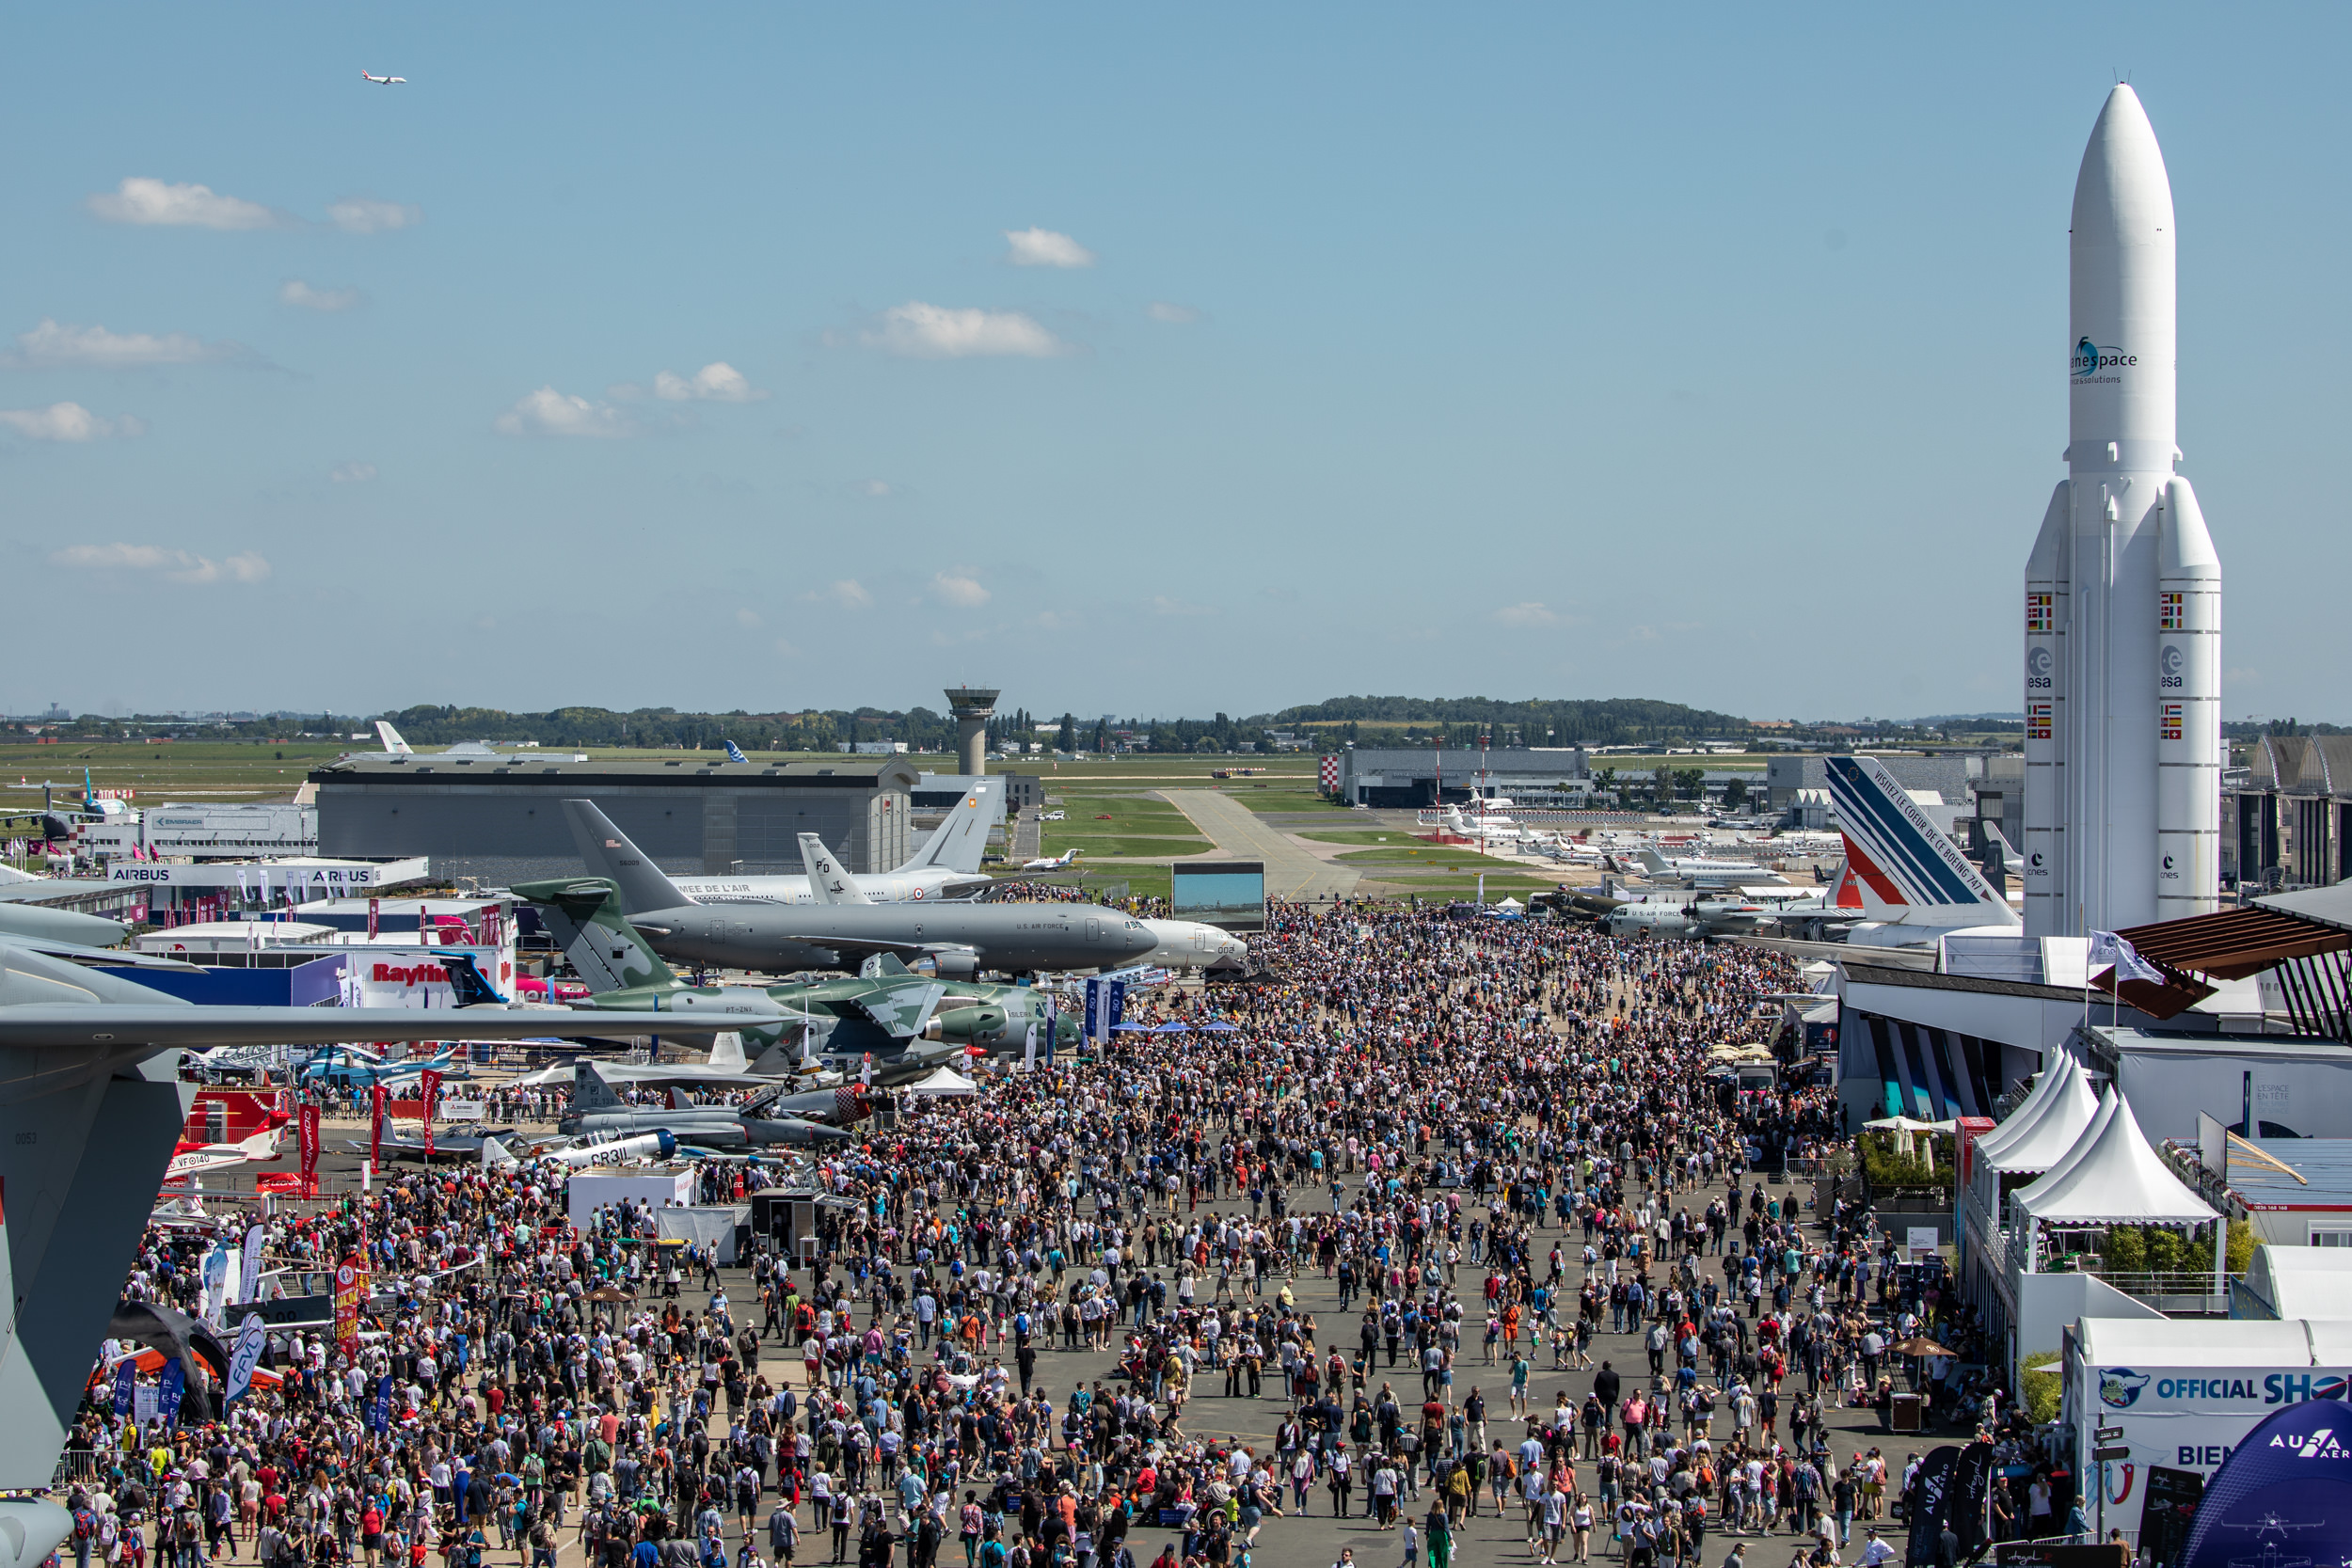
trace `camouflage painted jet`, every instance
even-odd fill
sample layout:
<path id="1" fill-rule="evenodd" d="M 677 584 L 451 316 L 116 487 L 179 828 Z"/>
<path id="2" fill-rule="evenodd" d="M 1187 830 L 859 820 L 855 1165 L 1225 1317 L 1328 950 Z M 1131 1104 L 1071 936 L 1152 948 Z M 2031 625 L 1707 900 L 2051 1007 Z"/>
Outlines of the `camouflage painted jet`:
<path id="1" fill-rule="evenodd" d="M 959 1059 L 965 1046 L 1023 1049 L 1032 1028 L 1062 1047 L 1075 1045 L 1079 1030 L 1075 1017 L 1055 1018 L 1047 998 L 1032 989 L 915 976 L 887 955 L 868 959 L 858 976 L 769 986 L 688 987 L 621 914 L 617 889 L 600 878 L 521 884 L 513 891 L 536 905 L 599 1007 L 740 1017 L 739 1043 L 722 1036 L 705 1070 L 628 1068 L 606 1063 L 612 1082 L 766 1083 L 826 1067 L 857 1077 L 870 1066 L 877 1085 L 914 1076 Z M 759 1053 L 747 1067 L 742 1053 L 748 1047 Z"/>

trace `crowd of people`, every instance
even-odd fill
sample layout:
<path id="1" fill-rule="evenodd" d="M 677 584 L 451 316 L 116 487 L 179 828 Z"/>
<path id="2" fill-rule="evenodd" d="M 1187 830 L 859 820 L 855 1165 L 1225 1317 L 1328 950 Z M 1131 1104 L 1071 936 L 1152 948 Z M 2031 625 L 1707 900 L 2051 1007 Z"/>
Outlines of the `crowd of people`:
<path id="1" fill-rule="evenodd" d="M 1232 1032 L 1119 1036 L 1104 1049 L 993 1076 L 978 1097 L 901 1101 L 854 1147 L 797 1165 L 707 1162 L 698 1194 L 723 1202 L 787 1178 L 822 1193 L 814 1260 L 758 1250 L 731 1295 L 714 1257 L 661 1258 L 649 1212 L 608 1208 L 573 1228 L 560 1166 L 434 1168 L 266 1225 L 269 1267 L 295 1277 L 361 1257 L 376 1288 L 356 1339 L 310 1325 L 273 1339 L 270 1385 L 220 1412 L 200 1377 L 176 1424 L 117 1411 L 102 1377 L 69 1445 L 77 1562 L 203 1568 L 215 1558 L 391 1568 L 476 1568 L 500 1553 L 533 1568 L 575 1548 L 598 1568 L 746 1568 L 815 1560 L 966 1568 L 1243 1568 L 1286 1515 L 1363 1516 L 1443 1568 L 1467 1520 L 1489 1510 L 1522 1521 L 1532 1560 L 1693 1561 L 1709 1534 L 1791 1535 L 1809 1562 L 1836 1562 L 1883 1513 L 1891 1477 L 1879 1449 L 1837 1450 L 1828 1412 L 1876 1402 L 1894 1374 L 1889 1338 L 1923 1311 L 1866 1212 L 1806 1213 L 1799 1186 L 1768 1183 L 1759 1168 L 1843 1134 L 1825 1090 L 1743 1093 L 1710 1068 L 1709 1048 L 1766 1037 L 1798 976 L 1788 959 L 1750 948 L 1617 939 L 1570 922 L 1458 920 L 1440 910 L 1342 903 L 1273 910 L 1257 985 L 1157 990 L 1129 1018 L 1235 1023 Z M 209 1236 L 161 1226 L 147 1238 L 129 1294 L 199 1312 Z"/>

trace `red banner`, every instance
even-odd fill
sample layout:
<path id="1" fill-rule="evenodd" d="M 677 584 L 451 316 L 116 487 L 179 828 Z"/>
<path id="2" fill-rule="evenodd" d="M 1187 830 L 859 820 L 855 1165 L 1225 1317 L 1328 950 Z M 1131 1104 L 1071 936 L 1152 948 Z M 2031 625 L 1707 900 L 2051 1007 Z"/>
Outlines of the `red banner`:
<path id="1" fill-rule="evenodd" d="M 437 1112 L 442 1075 L 438 1070 L 427 1069 L 420 1074 L 423 1103 L 423 1120 L 424 1150 L 427 1163 L 431 1162 L 435 1154 L 433 1121 Z"/>
<path id="2" fill-rule="evenodd" d="M 372 941 L 377 937 L 379 930 L 380 899 L 373 896 L 368 899 L 367 917 L 367 934 Z"/>
<path id="3" fill-rule="evenodd" d="M 357 1341 L 359 1331 L 360 1311 L 368 1291 L 368 1275 L 358 1254 L 346 1256 L 337 1269 L 333 1292 L 333 1315 L 335 1337 L 339 1345 L 349 1346 Z"/>
<path id="4" fill-rule="evenodd" d="M 381 1164 L 380 1147 L 386 1122 L 389 1089 L 379 1082 L 372 1087 L 371 1170 L 380 1169 Z"/>
<path id="5" fill-rule="evenodd" d="M 320 1107 L 314 1102 L 306 1102 L 300 1108 L 297 1118 L 300 1172 L 306 1192 L 314 1191 L 321 1142 Z"/>

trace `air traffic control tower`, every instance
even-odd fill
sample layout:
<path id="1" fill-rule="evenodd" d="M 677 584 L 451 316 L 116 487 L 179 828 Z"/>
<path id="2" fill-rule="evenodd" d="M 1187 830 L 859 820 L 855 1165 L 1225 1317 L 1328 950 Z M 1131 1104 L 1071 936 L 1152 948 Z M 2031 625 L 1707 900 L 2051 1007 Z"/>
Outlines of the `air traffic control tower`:
<path id="1" fill-rule="evenodd" d="M 965 776 L 984 775 L 986 757 L 986 723 L 993 717 L 1000 689 L 950 688 L 945 691 L 952 714 L 958 722 L 959 770 Z"/>

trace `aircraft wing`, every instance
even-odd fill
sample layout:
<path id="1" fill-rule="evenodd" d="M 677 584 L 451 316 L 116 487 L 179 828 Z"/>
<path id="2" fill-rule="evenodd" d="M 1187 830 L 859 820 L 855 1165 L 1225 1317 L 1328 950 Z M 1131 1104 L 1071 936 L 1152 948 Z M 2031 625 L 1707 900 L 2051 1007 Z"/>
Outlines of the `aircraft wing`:
<path id="1" fill-rule="evenodd" d="M 847 1005 L 896 1038 L 907 1038 L 920 1034 L 948 989 L 942 983 L 899 986 L 866 996 L 849 999 Z"/>
<path id="2" fill-rule="evenodd" d="M 462 1009 L 375 1009 L 119 1004 L 43 1004 L 0 1006 L 0 1048 L 68 1047 L 121 1042 L 197 1049 L 230 1045 L 339 1043 L 355 1037 L 405 1041 L 543 1038 L 549 1035 L 548 1013 L 502 1014 Z M 581 1016 L 598 1027 L 648 1035 L 715 1034 L 734 1026 L 723 1020 L 697 1021 L 668 1014 L 607 1012 Z"/>
<path id="3" fill-rule="evenodd" d="M 128 949 L 104 948 L 0 932 L 0 943 L 88 965 L 182 970 L 194 970 L 199 966 L 165 955 L 143 953 Z"/>
<path id="4" fill-rule="evenodd" d="M 594 1065 L 608 1084 L 666 1085 L 682 1086 L 713 1085 L 754 1087 L 772 1086 L 777 1081 L 773 1076 L 743 1071 L 716 1070 L 697 1065 L 634 1064 L 597 1059 Z M 572 1082 L 572 1069 L 568 1067 L 548 1069 L 561 1075 L 549 1081 L 564 1084 Z"/>

